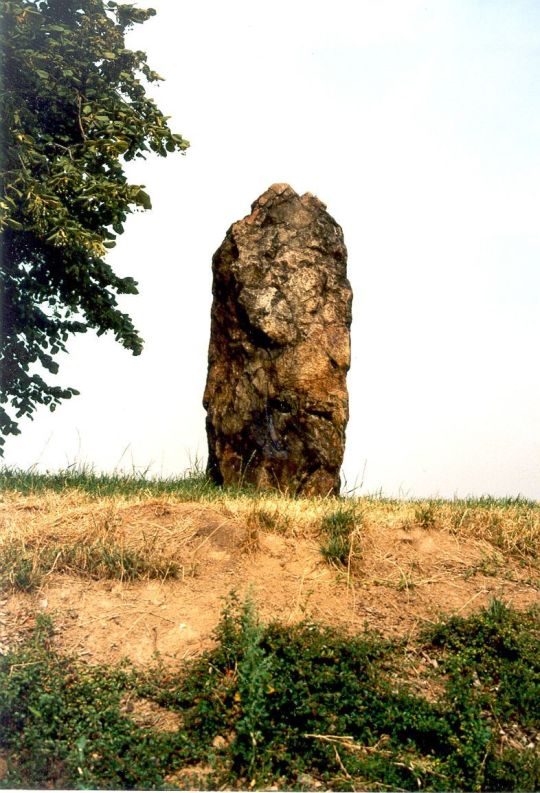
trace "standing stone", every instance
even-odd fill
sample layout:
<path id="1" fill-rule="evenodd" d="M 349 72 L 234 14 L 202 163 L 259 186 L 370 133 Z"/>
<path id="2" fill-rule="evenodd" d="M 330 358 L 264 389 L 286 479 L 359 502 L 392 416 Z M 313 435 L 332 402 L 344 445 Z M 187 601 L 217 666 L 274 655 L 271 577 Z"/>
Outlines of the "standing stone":
<path id="1" fill-rule="evenodd" d="M 346 376 L 350 363 L 350 336 L 352 291 L 346 276 L 347 253 L 341 228 L 326 211 L 324 203 L 310 193 L 300 196 L 287 184 L 274 184 L 252 206 L 252 214 L 233 224 L 213 258 L 213 297 L 208 375 L 204 398 L 209 449 L 208 472 L 216 484 L 252 484 L 260 488 L 274 487 L 287 494 L 324 495 L 339 493 L 348 409 Z"/>

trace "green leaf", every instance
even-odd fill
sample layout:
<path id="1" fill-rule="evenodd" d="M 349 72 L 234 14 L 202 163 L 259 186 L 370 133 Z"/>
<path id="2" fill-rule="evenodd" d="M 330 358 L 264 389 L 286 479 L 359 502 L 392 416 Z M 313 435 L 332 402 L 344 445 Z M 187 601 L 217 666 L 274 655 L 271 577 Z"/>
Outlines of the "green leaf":
<path id="1" fill-rule="evenodd" d="M 150 196 L 146 192 L 141 189 L 137 193 L 137 200 L 139 204 L 143 206 L 143 208 L 148 210 L 152 208 Z"/>
<path id="2" fill-rule="evenodd" d="M 13 229 L 18 231 L 22 231 L 24 229 L 23 225 L 19 222 L 10 217 L 6 217 L 3 222 L 9 227 Z"/>
<path id="3" fill-rule="evenodd" d="M 137 292 L 133 280 L 118 277 L 102 256 L 116 244 L 113 235 L 124 233 L 123 220 L 138 206 L 150 210 L 150 198 L 140 185 L 129 185 L 124 162 L 154 150 L 160 157 L 186 145 L 179 135 L 176 141 L 164 115 L 145 91 L 140 74 L 157 76 L 147 64 L 145 52 L 134 52 L 126 47 L 125 30 L 149 18 L 149 12 L 109 0 L 12 0 L 2 3 L 0 37 L 4 74 L 21 76 L 9 83 L 8 90 L 0 93 L 0 113 L 9 138 L 2 154 L 1 226 L 11 250 L 0 261 L 0 278 L 17 312 L 5 319 L 0 338 L 0 368 L 10 374 L 3 382 L 0 435 L 18 433 L 15 414 L 31 416 L 41 404 L 53 409 L 75 391 L 48 383 L 31 368 L 39 360 L 49 372 L 58 366 L 53 359 L 73 334 L 93 329 L 100 335 L 111 331 L 116 339 L 134 354 L 139 354 L 143 345 L 130 317 L 118 308 L 117 296 Z M 121 58 L 122 72 L 104 66 Z"/>

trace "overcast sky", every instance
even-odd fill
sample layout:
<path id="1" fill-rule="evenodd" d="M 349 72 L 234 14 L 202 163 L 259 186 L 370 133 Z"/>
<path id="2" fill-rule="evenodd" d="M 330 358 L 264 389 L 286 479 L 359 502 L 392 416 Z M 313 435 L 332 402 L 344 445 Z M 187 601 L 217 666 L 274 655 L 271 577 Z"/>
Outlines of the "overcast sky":
<path id="1" fill-rule="evenodd" d="M 251 202 L 274 182 L 288 182 L 296 191 L 317 193 L 344 231 L 353 290 L 352 365 L 349 375 L 350 411 L 344 472 L 347 489 L 408 497 L 494 494 L 540 498 L 540 222 L 540 5 L 537 0 L 275 0 L 271 4 L 243 0 L 153 1 L 158 15 L 130 35 L 128 46 L 147 51 L 150 65 L 167 79 L 151 91 L 175 128 L 192 142 L 186 156 L 153 157 L 130 168 L 130 180 L 147 185 L 154 210 L 133 215 L 109 260 L 121 274 L 137 278 L 141 295 L 122 300 L 146 341 L 144 354 L 136 359 L 110 339 L 89 334 L 74 341 L 61 365 L 59 382 L 79 388 L 81 396 L 22 425 L 23 435 L 6 442 L 8 464 L 54 469 L 72 464 L 92 464 L 99 470 L 145 470 L 157 475 L 178 474 L 207 455 L 201 399 L 205 384 L 211 296 L 211 258 L 230 224 L 249 213 Z"/>

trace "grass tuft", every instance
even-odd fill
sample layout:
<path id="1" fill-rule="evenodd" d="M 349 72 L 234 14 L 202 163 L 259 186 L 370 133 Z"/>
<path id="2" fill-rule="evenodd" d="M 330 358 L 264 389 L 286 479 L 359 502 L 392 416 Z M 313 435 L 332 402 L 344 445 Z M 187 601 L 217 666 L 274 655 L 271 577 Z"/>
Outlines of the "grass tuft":
<path id="1" fill-rule="evenodd" d="M 162 559 L 158 556 L 146 557 L 134 550 L 118 544 L 114 540 L 98 539 L 90 544 L 39 545 L 33 546 L 21 540 L 12 540 L 0 546 L 0 588 L 31 592 L 39 588 L 43 583 L 45 578 L 52 573 L 69 573 L 91 578 L 95 580 L 114 579 L 129 581 L 145 579 L 159 579 L 176 578 L 181 574 L 182 568 L 181 564 L 166 558 Z"/>
<path id="2" fill-rule="evenodd" d="M 321 529 L 326 536 L 321 548 L 321 553 L 325 560 L 338 566 L 350 567 L 352 558 L 358 556 L 358 531 L 361 524 L 361 517 L 354 502 L 347 504 L 340 504 L 337 509 L 324 516 L 321 523 Z"/>

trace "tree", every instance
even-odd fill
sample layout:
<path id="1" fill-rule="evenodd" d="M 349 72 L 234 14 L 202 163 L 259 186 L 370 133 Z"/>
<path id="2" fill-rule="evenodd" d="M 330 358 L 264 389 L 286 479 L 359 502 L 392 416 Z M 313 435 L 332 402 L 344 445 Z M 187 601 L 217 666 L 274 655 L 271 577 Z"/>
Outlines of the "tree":
<path id="1" fill-rule="evenodd" d="M 144 22 L 156 12 L 102 0 L 0 0 L 1 13 L 0 164 L 0 229 L 2 237 L 0 312 L 0 455 L 5 435 L 20 433 L 16 419 L 31 415 L 43 403 L 53 411 L 60 401 L 78 393 L 75 389 L 48 384 L 43 375 L 59 371 L 54 356 L 65 349 L 70 336 L 93 328 L 100 335 L 110 330 L 122 345 L 136 355 L 142 351 L 142 341 L 129 316 L 119 310 L 117 295 L 138 293 L 134 279 L 118 277 L 105 259 L 130 212 L 152 208 L 142 185 L 128 184 L 123 163 L 151 151 L 161 155 L 188 148 L 188 142 L 170 130 L 164 115 L 146 93 L 143 82 L 163 79 L 147 65 L 145 53 L 125 48 L 125 32 L 135 24 Z"/>

